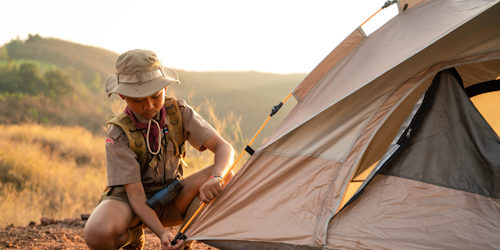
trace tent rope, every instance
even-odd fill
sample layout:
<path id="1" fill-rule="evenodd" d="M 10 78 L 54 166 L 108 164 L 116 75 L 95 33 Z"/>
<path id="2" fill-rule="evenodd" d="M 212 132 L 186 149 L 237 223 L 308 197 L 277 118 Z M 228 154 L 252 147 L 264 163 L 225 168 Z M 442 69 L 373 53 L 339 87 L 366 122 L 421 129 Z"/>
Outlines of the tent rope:
<path id="1" fill-rule="evenodd" d="M 187 238 L 184 234 L 184 233 L 187 228 L 191 223 L 193 220 L 207 203 L 202 203 L 198 209 L 191 217 L 189 220 L 184 226 L 177 234 L 170 244 L 175 245 L 175 242 L 179 239 L 187 239 Z M 273 107 L 271 114 L 269 116 L 249 143 L 248 142 L 247 148 L 251 147 L 250 146 L 254 141 L 268 122 L 272 116 L 278 112 L 278 111 L 282 106 L 289 98 L 292 94 L 291 92 L 284 100 L 277 105 Z M 245 152 L 249 152 L 244 149 L 237 159 L 233 164 L 230 169 L 226 172 L 221 180 L 221 183 L 224 183 L 224 181 L 228 175 L 233 169 L 245 153 Z M 212 200 L 209 204 L 216 200 L 217 197 Z"/>

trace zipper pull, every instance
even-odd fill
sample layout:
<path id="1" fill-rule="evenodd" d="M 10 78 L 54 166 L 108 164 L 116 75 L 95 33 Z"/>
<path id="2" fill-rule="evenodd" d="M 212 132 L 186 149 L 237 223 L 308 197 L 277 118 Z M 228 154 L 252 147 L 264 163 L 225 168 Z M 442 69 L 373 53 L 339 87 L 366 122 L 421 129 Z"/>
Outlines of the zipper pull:
<path id="1" fill-rule="evenodd" d="M 412 130 L 413 129 L 409 128 L 406 134 L 406 137 L 409 138 L 411 134 Z"/>

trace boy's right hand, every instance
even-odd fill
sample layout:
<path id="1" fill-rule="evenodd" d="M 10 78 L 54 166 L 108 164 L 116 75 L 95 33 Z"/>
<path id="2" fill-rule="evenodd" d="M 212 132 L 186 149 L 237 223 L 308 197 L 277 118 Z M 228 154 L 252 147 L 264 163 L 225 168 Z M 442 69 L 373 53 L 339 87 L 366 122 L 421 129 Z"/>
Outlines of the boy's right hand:
<path id="1" fill-rule="evenodd" d="M 199 199 L 203 202 L 207 204 L 213 199 L 217 197 L 221 193 L 223 188 L 221 183 L 221 179 L 217 177 L 210 179 L 200 187 L 199 192 Z"/>
<path id="2" fill-rule="evenodd" d="M 172 239 L 173 240 L 171 236 L 172 236 L 170 232 L 166 231 L 166 232 L 162 234 L 160 239 L 161 241 L 162 250 L 176 250 L 182 248 L 184 245 L 184 240 L 177 240 L 176 244 L 174 245 L 171 244 Z"/>

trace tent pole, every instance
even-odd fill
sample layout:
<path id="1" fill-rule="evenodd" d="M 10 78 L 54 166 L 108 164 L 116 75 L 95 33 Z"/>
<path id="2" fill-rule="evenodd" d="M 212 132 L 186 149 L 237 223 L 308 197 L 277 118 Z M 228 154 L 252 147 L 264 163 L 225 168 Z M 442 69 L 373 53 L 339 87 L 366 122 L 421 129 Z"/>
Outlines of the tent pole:
<path id="1" fill-rule="evenodd" d="M 382 10 L 384 8 L 381 8 L 371 16 L 360 25 L 361 26 L 362 26 L 367 22 L 374 16 Z"/>
<path id="2" fill-rule="evenodd" d="M 175 246 L 175 242 L 179 239 L 187 239 L 187 238 L 184 234 L 184 233 L 187 228 L 191 223 L 193 220 L 207 203 L 202 203 L 198 209 L 191 217 L 187 223 L 184 226 L 178 233 L 172 241 L 171 244 Z M 291 95 L 292 97 L 292 93 L 290 93 L 284 100 L 277 105 L 273 107 L 271 114 L 269 116 L 252 139 L 247 146 L 248 149 L 250 146 L 254 141 L 268 122 L 273 115 L 276 114 L 283 104 L 288 100 Z M 230 169 L 226 172 L 221 180 L 222 184 L 226 178 L 230 172 L 231 172 L 238 162 L 246 152 L 249 152 L 245 149 L 233 164 Z M 211 201 L 211 202 L 215 201 L 217 197 Z"/>
<path id="3" fill-rule="evenodd" d="M 382 7 L 376 12 L 361 24 L 360 27 L 364 25 L 367 22 L 374 16 L 381 11 L 381 10 L 386 8 L 397 2 L 397 0 L 390 0 L 386 1 Z"/>

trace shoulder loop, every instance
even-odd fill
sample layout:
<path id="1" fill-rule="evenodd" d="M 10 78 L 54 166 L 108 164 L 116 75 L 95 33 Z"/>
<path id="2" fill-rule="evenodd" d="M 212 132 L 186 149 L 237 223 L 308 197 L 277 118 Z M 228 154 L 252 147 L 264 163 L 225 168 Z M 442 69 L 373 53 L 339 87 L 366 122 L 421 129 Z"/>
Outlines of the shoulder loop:
<path id="1" fill-rule="evenodd" d="M 146 162 L 147 158 L 147 153 L 148 153 L 145 140 L 143 135 L 141 131 L 136 128 L 131 118 L 126 114 L 126 113 L 122 112 L 117 115 L 112 117 L 107 123 L 116 125 L 120 127 L 124 131 L 127 136 L 129 142 L 129 146 L 136 154 L 141 167 L 141 173 L 143 172 L 143 168 Z"/>
<path id="2" fill-rule="evenodd" d="M 181 99 L 182 100 L 177 100 L 178 107 L 186 107 L 187 104 L 186 101 Z"/>
<path id="3" fill-rule="evenodd" d="M 165 102 L 166 111 L 167 115 L 167 126 L 169 130 L 169 139 L 173 142 L 175 147 L 176 155 L 180 155 L 183 159 L 185 150 L 184 147 L 185 138 L 184 137 L 184 130 L 182 116 L 179 106 L 180 103 L 184 108 L 186 104 L 184 100 L 178 100 L 174 97 L 166 97 Z"/>

